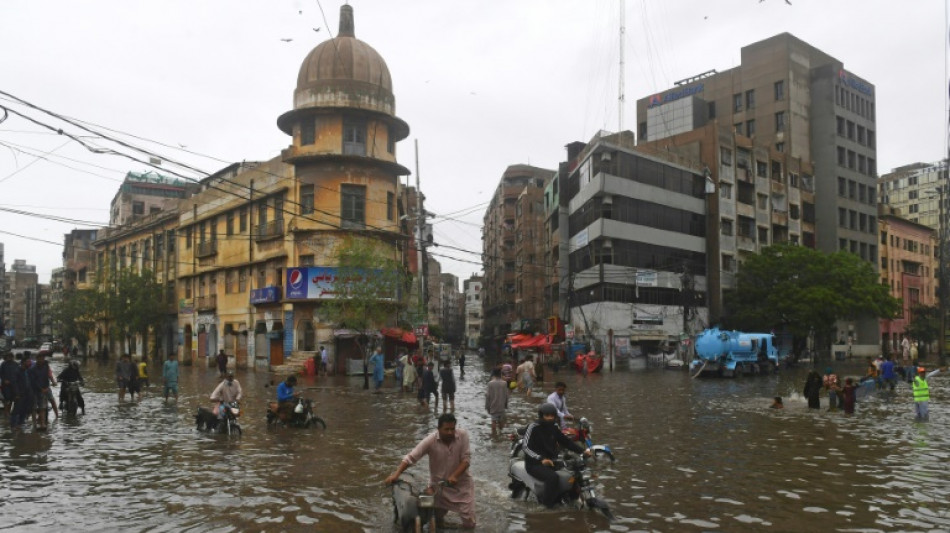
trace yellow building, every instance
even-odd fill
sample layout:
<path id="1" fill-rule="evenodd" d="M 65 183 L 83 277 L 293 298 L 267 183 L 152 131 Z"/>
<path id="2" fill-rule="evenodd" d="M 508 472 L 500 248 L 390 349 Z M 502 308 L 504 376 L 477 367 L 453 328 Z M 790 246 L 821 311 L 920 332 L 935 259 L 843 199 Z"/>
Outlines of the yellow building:
<path id="1" fill-rule="evenodd" d="M 386 255 L 402 262 L 405 236 L 400 229 L 397 205 L 399 176 L 410 173 L 396 161 L 395 144 L 408 136 L 408 125 L 396 116 L 389 67 L 371 46 L 355 38 L 352 6 L 342 7 L 339 35 L 316 46 L 303 61 L 297 81 L 293 109 L 278 117 L 278 127 L 293 138 L 290 146 L 278 157 L 266 162 L 234 164 L 201 181 L 201 191 L 181 202 L 179 226 L 178 322 L 184 360 L 201 361 L 223 348 L 237 366 L 251 365 L 261 368 L 278 365 L 291 353 L 311 355 L 323 344 L 335 357 L 336 370 L 346 370 L 346 358 L 361 358 L 348 340 L 352 332 L 337 331 L 321 311 L 320 301 L 327 297 L 318 290 L 317 273 L 333 273 L 337 248 L 346 236 L 359 235 L 371 238 Z"/>

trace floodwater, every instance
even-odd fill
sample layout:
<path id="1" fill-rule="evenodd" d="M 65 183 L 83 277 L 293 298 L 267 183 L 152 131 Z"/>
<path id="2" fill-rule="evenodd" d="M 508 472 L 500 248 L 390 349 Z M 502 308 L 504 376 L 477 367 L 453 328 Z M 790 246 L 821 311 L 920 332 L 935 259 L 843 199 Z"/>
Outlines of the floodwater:
<path id="1" fill-rule="evenodd" d="M 930 423 L 914 423 L 910 388 L 902 383 L 894 396 L 874 394 L 859 405 L 856 415 L 809 411 L 799 395 L 806 368 L 784 370 L 777 376 L 693 380 L 684 372 L 637 367 L 583 377 L 562 369 L 556 377 L 567 382 L 570 410 L 593 421 L 595 442 L 610 444 L 618 461 L 600 461 L 592 466 L 598 494 L 607 500 L 617 517 L 611 524 L 598 514 L 570 509 L 542 510 L 536 503 L 510 500 L 507 487 L 508 442 L 491 439 L 482 401 L 487 375 L 479 358 L 469 356 L 469 368 L 457 394 L 456 415 L 471 435 L 479 531 L 676 531 L 950 531 L 950 377 L 933 377 Z M 179 404 L 164 406 L 154 383 L 151 394 L 139 402 L 119 402 L 112 385 L 113 364 L 88 361 L 85 365 L 87 415 L 52 421 L 49 433 L 11 433 L 7 421 L 0 422 L 0 529 L 95 531 L 394 531 L 390 490 L 381 483 L 408 450 L 435 426 L 435 416 L 387 382 L 383 395 L 362 390 L 362 378 L 307 378 L 300 381 L 329 427 L 325 429 L 266 428 L 264 402 L 275 394 L 269 373 L 238 372 L 245 394 L 241 439 L 196 432 L 192 416 L 219 380 L 215 370 L 182 366 Z M 508 418 L 523 424 L 533 417 L 542 395 L 512 397 Z M 419 464 L 403 476 L 421 483 L 427 471 Z M 785 410 L 768 409 L 774 395 L 785 396 Z M 555 375 L 549 373 L 544 391 L 549 393 Z M 841 374 L 860 375 L 857 364 Z"/>

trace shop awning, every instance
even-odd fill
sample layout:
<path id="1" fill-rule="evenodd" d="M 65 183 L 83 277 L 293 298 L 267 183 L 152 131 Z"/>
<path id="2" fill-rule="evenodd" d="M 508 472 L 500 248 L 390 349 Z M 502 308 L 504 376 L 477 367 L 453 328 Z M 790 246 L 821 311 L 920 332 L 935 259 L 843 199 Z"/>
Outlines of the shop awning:
<path id="1" fill-rule="evenodd" d="M 550 345 L 550 342 L 548 336 L 543 334 L 532 336 L 524 335 L 523 337 L 527 337 L 517 342 L 513 337 L 511 347 L 513 349 L 544 349 Z"/>
<path id="2" fill-rule="evenodd" d="M 398 328 L 383 328 L 381 331 L 382 335 L 389 338 L 398 343 L 414 346 L 418 344 L 418 341 L 414 333 Z"/>

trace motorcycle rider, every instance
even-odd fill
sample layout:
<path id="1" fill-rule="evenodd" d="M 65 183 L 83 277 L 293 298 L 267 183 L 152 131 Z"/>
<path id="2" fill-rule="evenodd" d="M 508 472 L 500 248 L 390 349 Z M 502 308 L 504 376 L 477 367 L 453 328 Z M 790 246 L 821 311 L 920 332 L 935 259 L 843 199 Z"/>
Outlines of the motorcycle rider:
<path id="1" fill-rule="evenodd" d="M 70 361 L 57 377 L 57 379 L 61 384 L 59 399 L 59 409 L 65 409 L 66 405 L 66 398 L 68 389 L 70 383 L 77 382 L 84 386 L 84 381 L 81 375 L 78 361 Z M 84 400 L 80 391 L 77 388 L 77 404 L 85 415 L 84 404 Z"/>
<path id="2" fill-rule="evenodd" d="M 565 397 L 567 385 L 563 382 L 558 381 L 555 385 L 555 391 L 548 396 L 546 401 L 556 407 L 559 424 L 562 428 L 565 427 L 565 420 L 573 421 L 574 419 L 573 415 L 568 410 Z"/>
<path id="3" fill-rule="evenodd" d="M 287 422 L 293 416 L 293 412 L 297 399 L 300 395 L 299 391 L 295 392 L 294 388 L 297 382 L 296 376 L 291 375 L 278 385 L 276 394 L 278 405 L 277 413 L 281 422 Z"/>
<path id="4" fill-rule="evenodd" d="M 217 404 L 217 414 L 220 420 L 226 416 L 226 404 L 235 403 L 240 401 L 242 397 L 242 389 L 240 383 L 234 379 L 234 375 L 233 371 L 228 370 L 225 375 L 225 379 L 219 384 L 211 394 L 210 399 Z"/>
<path id="5" fill-rule="evenodd" d="M 545 488 L 540 502 L 550 508 L 558 502 L 558 490 L 559 480 L 554 461 L 559 455 L 559 445 L 575 452 L 590 456 L 591 452 L 573 441 L 562 433 L 557 423 L 558 417 L 558 410 L 552 403 L 543 403 L 538 410 L 539 419 L 528 426 L 523 439 L 524 444 L 523 448 L 525 456 L 525 468 L 528 474 L 544 483 Z"/>

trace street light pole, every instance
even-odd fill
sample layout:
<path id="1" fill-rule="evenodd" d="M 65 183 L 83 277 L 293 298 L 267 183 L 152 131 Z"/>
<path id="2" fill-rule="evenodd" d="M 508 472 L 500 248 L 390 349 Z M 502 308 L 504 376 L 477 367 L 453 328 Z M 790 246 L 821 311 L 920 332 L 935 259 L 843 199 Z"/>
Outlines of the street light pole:
<path id="1" fill-rule="evenodd" d="M 939 325 L 938 358 L 941 366 L 945 365 L 946 337 L 946 283 L 944 259 L 945 237 L 946 228 L 944 220 L 945 216 L 944 195 L 946 184 L 940 183 L 937 187 L 939 205 L 938 208 L 938 244 L 939 248 L 938 253 L 938 293 Z"/>

